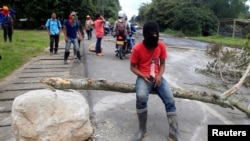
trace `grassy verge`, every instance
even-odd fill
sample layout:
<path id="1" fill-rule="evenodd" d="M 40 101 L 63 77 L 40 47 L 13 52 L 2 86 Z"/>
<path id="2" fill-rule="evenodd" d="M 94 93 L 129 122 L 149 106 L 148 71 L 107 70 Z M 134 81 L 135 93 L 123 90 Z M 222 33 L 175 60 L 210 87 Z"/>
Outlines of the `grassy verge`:
<path id="1" fill-rule="evenodd" d="M 2 81 L 5 77 L 9 75 L 14 71 L 19 68 L 24 64 L 28 62 L 32 57 L 35 57 L 44 53 L 45 53 L 45 48 L 48 48 L 49 44 L 49 38 L 47 32 L 43 30 L 15 30 L 14 33 L 13 38 L 13 42 L 9 43 L 10 42 L 3 42 L 3 33 L 0 33 L 0 55 L 2 56 L 2 60 L 0 60 L 0 81 Z M 218 36 L 211 36 L 207 37 L 190 37 L 188 38 L 192 39 L 209 42 L 218 43 L 222 43 L 223 45 L 234 46 L 243 46 L 247 41 L 247 39 L 237 38 Z M 165 34 L 175 34 L 175 32 L 167 33 L 166 31 Z M 62 41 L 63 37 L 64 36 L 59 36 L 62 38 L 60 38 Z"/>
<path id="2" fill-rule="evenodd" d="M 219 36 L 215 35 L 213 36 L 209 36 L 205 37 L 203 36 L 191 37 L 187 37 L 187 38 L 196 40 L 201 41 L 212 43 L 219 43 L 225 46 L 234 47 L 238 48 L 247 47 L 249 48 L 247 43 L 249 42 L 248 39 L 240 38 L 236 37 L 232 38 L 234 37 L 224 36 Z M 179 37 L 184 37 L 186 36 L 182 33 L 177 31 L 169 30 L 171 29 L 167 29 L 163 31 L 163 33 Z"/>
<path id="3" fill-rule="evenodd" d="M 11 42 L 4 42 L 3 39 L 3 32 L 1 29 L 0 38 L 0 55 L 2 56 L 2 60 L 0 60 L 0 81 L 1 81 L 7 76 L 20 67 L 32 58 L 42 54 L 45 53 L 45 48 L 49 47 L 49 39 L 48 34 L 46 31 L 42 30 L 15 30 L 13 36 L 13 41 Z"/>
<path id="4" fill-rule="evenodd" d="M 191 39 L 202 41 L 213 43 L 220 43 L 225 46 L 233 47 L 237 47 L 240 48 L 246 45 L 247 39 L 240 38 L 236 37 L 232 38 L 234 37 L 220 36 L 211 36 L 205 37 L 199 36 L 197 37 L 188 37 Z"/>

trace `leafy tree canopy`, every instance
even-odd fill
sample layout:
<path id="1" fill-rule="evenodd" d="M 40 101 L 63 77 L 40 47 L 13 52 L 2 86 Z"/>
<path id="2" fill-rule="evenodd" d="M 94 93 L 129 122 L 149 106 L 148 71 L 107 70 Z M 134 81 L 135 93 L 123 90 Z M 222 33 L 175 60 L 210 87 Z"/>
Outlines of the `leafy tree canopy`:
<path id="1" fill-rule="evenodd" d="M 217 25 L 217 21 L 222 18 L 230 18 L 249 17 L 249 6 L 246 5 L 247 0 L 152 0 L 152 2 L 148 4 L 143 4 L 139 9 L 139 14 L 136 18 L 136 20 L 142 23 L 148 20 L 154 20 L 158 22 L 162 31 L 168 28 L 181 31 L 186 34 L 193 35 L 202 35 L 207 36 L 212 34 L 215 32 Z"/>
<path id="2" fill-rule="evenodd" d="M 89 15 L 93 17 L 98 13 L 104 15 L 105 18 L 109 18 L 114 19 L 117 17 L 117 13 L 121 8 L 119 2 L 119 0 L 73 0 L 75 1 L 69 0 L 42 0 L 44 1 L 38 0 L 2 0 L 1 2 L 0 0 L 0 5 L 6 5 L 11 8 L 16 10 L 15 20 L 18 21 L 18 19 L 22 18 L 26 18 L 28 19 L 30 24 L 29 23 L 27 28 L 33 28 L 45 24 L 46 20 L 51 17 L 50 16 L 52 12 L 56 12 L 57 13 L 57 17 L 61 20 L 66 19 L 71 11 L 75 11 L 78 12 L 78 16 L 80 20 L 85 20 L 86 15 Z"/>

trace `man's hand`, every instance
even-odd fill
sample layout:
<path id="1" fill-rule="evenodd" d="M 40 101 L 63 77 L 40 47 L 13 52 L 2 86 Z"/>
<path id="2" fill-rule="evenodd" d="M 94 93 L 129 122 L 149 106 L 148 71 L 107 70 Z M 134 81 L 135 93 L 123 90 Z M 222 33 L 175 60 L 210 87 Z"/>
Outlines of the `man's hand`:
<path id="1" fill-rule="evenodd" d="M 155 79 L 155 83 L 154 87 L 159 87 L 161 84 L 161 76 L 156 76 Z"/>
<path id="2" fill-rule="evenodd" d="M 150 79 L 150 76 L 144 75 L 140 76 L 147 82 L 149 83 L 153 81 L 151 77 Z"/>
<path id="3" fill-rule="evenodd" d="M 65 36 L 65 40 L 67 43 L 68 39 L 67 36 Z"/>
<path id="4" fill-rule="evenodd" d="M 79 35 L 78 39 L 81 40 L 83 39 L 82 35 Z"/>
<path id="5" fill-rule="evenodd" d="M 158 76 L 154 78 L 153 76 L 142 76 L 145 81 L 149 83 L 150 82 L 154 83 L 154 87 L 159 87 L 161 84 L 161 78 L 162 77 Z"/>

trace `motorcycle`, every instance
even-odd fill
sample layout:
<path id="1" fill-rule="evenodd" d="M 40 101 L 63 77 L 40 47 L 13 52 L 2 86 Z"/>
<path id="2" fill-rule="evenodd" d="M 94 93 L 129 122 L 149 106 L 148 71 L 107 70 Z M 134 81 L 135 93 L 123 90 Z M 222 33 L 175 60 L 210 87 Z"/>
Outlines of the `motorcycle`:
<path id="1" fill-rule="evenodd" d="M 122 61 L 125 57 L 125 55 L 131 53 L 131 50 L 128 44 L 128 42 L 125 36 L 126 35 L 117 35 L 116 38 L 116 47 L 117 45 L 116 56 L 119 57 Z"/>
<path id="2" fill-rule="evenodd" d="M 110 28 L 105 28 L 104 26 L 104 36 L 111 35 L 112 35 L 113 31 L 113 27 L 111 25 Z"/>

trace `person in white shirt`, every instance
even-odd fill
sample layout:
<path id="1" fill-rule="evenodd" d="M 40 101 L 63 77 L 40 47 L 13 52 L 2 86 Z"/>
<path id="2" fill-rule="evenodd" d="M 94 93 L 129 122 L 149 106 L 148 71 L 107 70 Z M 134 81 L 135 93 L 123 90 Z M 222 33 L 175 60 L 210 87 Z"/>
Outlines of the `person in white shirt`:
<path id="1" fill-rule="evenodd" d="M 88 40 L 92 39 L 92 35 L 93 25 L 93 21 L 89 15 L 86 16 L 85 25 L 85 29 L 87 33 Z"/>
<path id="2" fill-rule="evenodd" d="M 105 33 L 105 35 L 110 34 L 111 34 L 110 27 L 111 26 L 109 21 L 107 19 L 104 25 Z"/>

